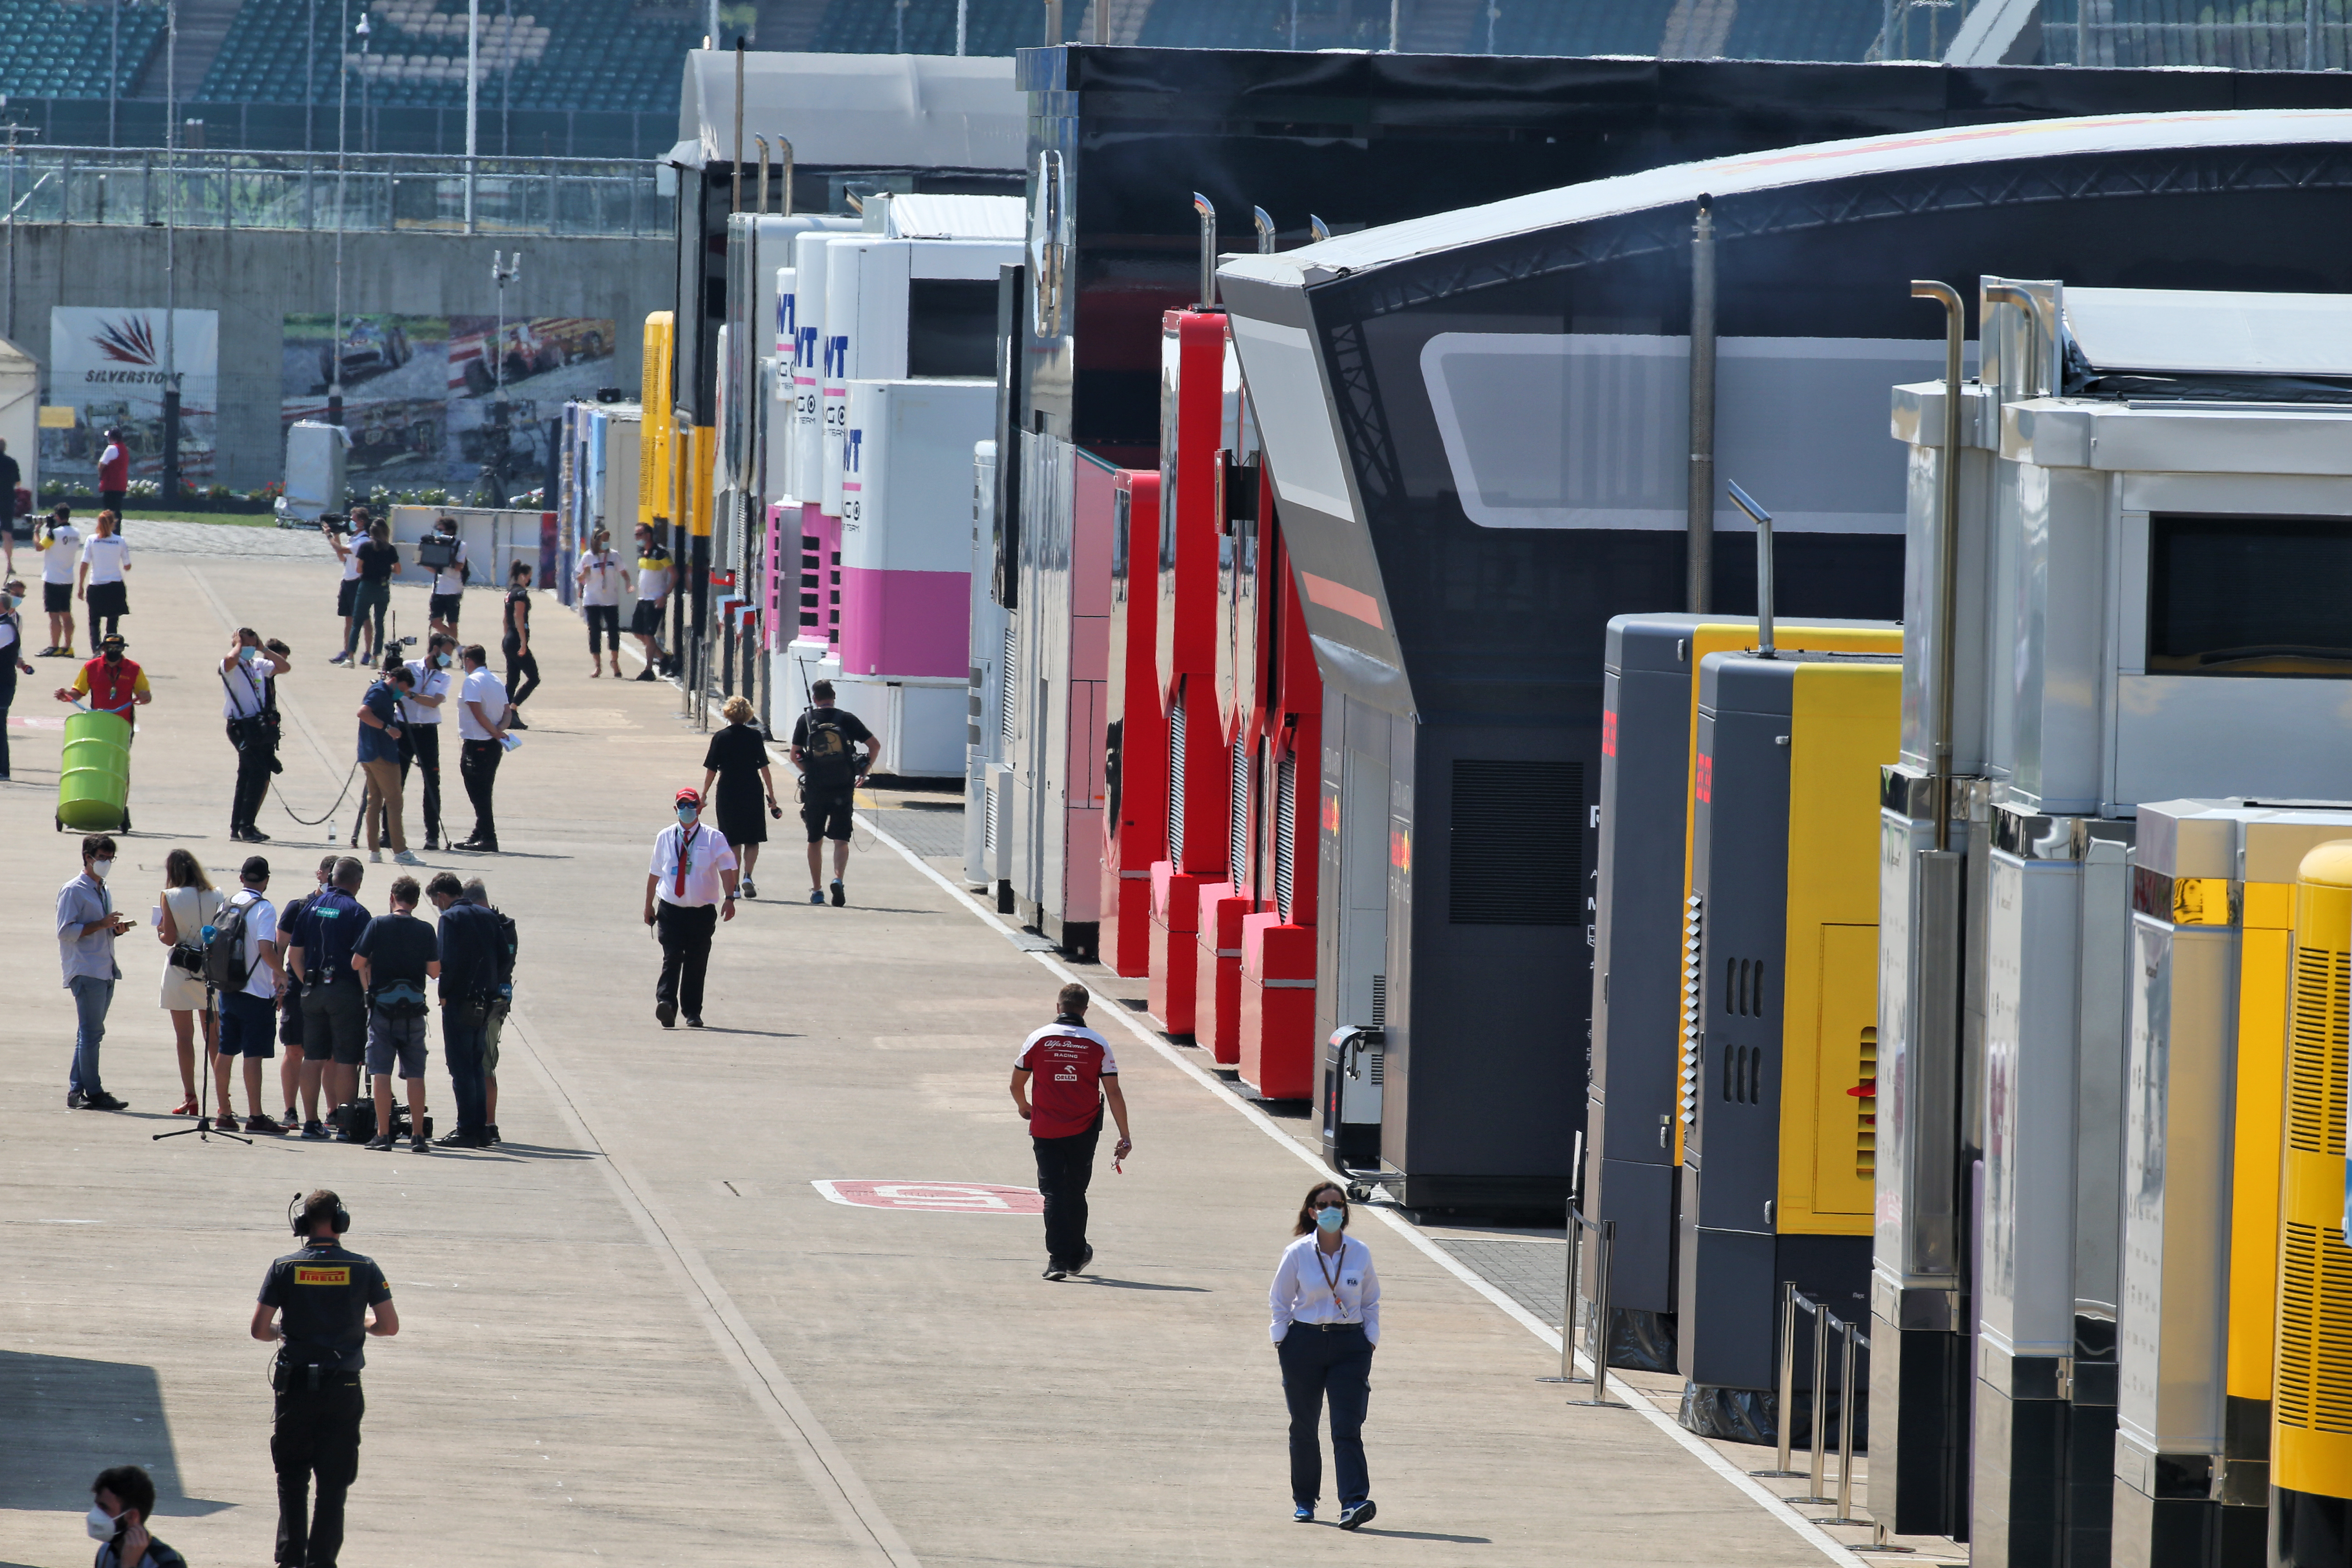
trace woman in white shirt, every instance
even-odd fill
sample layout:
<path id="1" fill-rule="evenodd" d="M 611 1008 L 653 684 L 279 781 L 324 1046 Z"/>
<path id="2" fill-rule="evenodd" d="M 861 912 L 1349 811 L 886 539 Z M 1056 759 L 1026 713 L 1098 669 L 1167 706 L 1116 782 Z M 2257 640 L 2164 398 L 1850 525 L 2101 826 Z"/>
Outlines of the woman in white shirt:
<path id="1" fill-rule="evenodd" d="M 1380 1287 L 1367 1245 L 1346 1235 L 1349 1205 L 1342 1188 L 1327 1181 L 1310 1188 L 1297 1218 L 1295 1241 L 1282 1253 L 1270 1294 L 1272 1339 L 1276 1346 L 1289 1415 L 1290 1472 L 1296 1522 L 1312 1522 L 1321 1481 L 1321 1457 L 1317 1428 L 1328 1396 L 1341 1529 L 1355 1530 L 1375 1517 L 1360 1433 L 1369 1403 L 1369 1375 L 1380 1332 Z"/>
<path id="2" fill-rule="evenodd" d="M 120 533 L 120 518 L 112 510 L 98 512 L 94 535 L 83 543 L 79 555 L 78 595 L 85 601 L 93 645 L 119 631 L 119 619 L 128 614 L 126 575 L 130 563 L 130 548 Z"/>
<path id="3" fill-rule="evenodd" d="M 622 675 L 618 662 L 619 618 L 623 570 L 616 553 L 610 547 L 610 532 L 601 526 L 594 531 L 589 547 L 581 553 L 574 574 L 586 622 L 592 661 L 592 678 L 601 678 L 604 671 L 599 661 L 599 637 L 601 633 L 610 655 L 611 672 L 616 679 Z"/>
<path id="4" fill-rule="evenodd" d="M 176 847 L 167 856 L 157 935 L 168 951 L 163 973 L 161 1005 L 171 1015 L 184 1098 L 174 1114 L 196 1116 L 200 1108 L 193 1049 L 196 1023 L 201 1018 L 208 1058 L 215 1047 L 215 1020 L 202 972 L 203 928 L 215 922 L 225 898 L 214 889 L 194 853 Z"/>

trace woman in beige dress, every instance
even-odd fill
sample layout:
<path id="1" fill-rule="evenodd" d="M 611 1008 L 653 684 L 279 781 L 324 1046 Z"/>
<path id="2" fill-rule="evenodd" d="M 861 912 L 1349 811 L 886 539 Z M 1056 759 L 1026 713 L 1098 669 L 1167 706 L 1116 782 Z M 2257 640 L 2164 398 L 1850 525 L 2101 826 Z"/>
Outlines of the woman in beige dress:
<path id="1" fill-rule="evenodd" d="M 167 947 L 167 960 L 163 971 L 161 1005 L 172 1014 L 184 1099 L 174 1114 L 197 1115 L 200 1107 L 194 1073 L 194 1043 L 197 1016 L 202 1015 L 208 1066 L 215 1045 L 215 1018 L 210 1010 L 202 968 L 203 927 L 213 923 L 225 900 L 211 885 L 197 858 L 187 848 L 175 848 L 168 854 L 158 939 Z"/>

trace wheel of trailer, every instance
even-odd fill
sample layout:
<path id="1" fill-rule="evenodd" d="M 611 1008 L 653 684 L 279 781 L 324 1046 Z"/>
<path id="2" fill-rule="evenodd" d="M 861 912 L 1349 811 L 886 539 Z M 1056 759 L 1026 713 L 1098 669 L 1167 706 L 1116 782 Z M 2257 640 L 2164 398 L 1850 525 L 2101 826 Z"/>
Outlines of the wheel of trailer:
<path id="1" fill-rule="evenodd" d="M 1370 1190 L 1366 1184 L 1360 1183 L 1350 1183 L 1346 1189 L 1346 1194 L 1349 1201 L 1356 1203 L 1369 1202 L 1371 1195 Z"/>

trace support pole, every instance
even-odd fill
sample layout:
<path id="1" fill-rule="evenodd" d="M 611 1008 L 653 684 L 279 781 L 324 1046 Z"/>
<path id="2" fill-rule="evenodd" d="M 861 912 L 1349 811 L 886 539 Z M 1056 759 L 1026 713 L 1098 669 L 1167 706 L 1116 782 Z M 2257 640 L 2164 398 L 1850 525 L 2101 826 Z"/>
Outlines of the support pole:
<path id="1" fill-rule="evenodd" d="M 167 195 L 165 231 L 165 310 L 163 365 L 162 501 L 166 508 L 177 507 L 180 498 L 179 445 L 181 403 L 176 359 L 175 323 L 176 315 L 175 219 L 179 184 L 174 155 L 178 129 L 178 108 L 176 95 L 176 0 L 166 0 Z"/>
<path id="2" fill-rule="evenodd" d="M 733 146 L 731 166 L 730 214 L 742 211 L 740 185 L 743 161 L 744 91 L 746 57 L 745 40 L 738 36 L 734 53 Z"/>
<path id="3" fill-rule="evenodd" d="M 1214 206 L 1206 196 L 1196 192 L 1192 199 L 1199 223 L 1200 241 L 1200 310 L 1206 310 L 1213 308 L 1216 297 L 1215 266 L 1216 251 L 1216 217 Z"/>
<path id="4" fill-rule="evenodd" d="M 1803 1473 L 1791 1470 L 1794 1397 L 1794 1352 L 1798 1291 L 1795 1281 L 1783 1281 L 1779 1330 L 1779 1363 L 1775 1420 L 1778 1435 L 1775 1468 L 1748 1472 L 1754 1477 L 1769 1479 L 1796 1479 Z"/>
<path id="5" fill-rule="evenodd" d="M 1692 242 L 1692 287 L 1689 342 L 1689 452 L 1686 499 L 1686 567 L 1685 610 L 1696 615 L 1711 611 L 1715 492 L 1716 316 L 1717 283 L 1711 196 L 1702 195 L 1698 199 Z"/>

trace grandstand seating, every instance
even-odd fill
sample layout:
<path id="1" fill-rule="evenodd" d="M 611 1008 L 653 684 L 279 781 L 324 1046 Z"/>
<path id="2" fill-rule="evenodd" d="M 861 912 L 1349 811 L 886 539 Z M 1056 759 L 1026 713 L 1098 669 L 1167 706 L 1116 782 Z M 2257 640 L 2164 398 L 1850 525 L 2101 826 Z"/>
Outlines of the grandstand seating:
<path id="1" fill-rule="evenodd" d="M 13 99 L 108 99 L 110 63 L 114 64 L 116 95 L 125 94 L 159 46 L 164 26 L 161 7 L 123 5 L 118 14 L 106 5 L 63 4 L 58 0 L 0 0 L 0 90 Z M 118 45 L 110 41 L 110 21 L 119 24 Z"/>
<path id="2" fill-rule="evenodd" d="M 536 13 L 484 4 L 479 53 L 482 104 L 520 110 L 663 110 L 676 108 L 682 57 L 699 38 L 699 29 L 675 9 L 643 17 L 635 0 L 520 0 Z M 349 48 L 354 99 L 363 77 L 369 100 L 382 109 L 460 105 L 465 100 L 466 12 L 451 0 L 385 0 L 369 12 L 372 30 L 364 56 Z M 245 0 L 201 90 L 203 98 L 220 102 L 301 102 L 310 42 L 304 32 L 311 9 L 307 0 Z M 334 97 L 337 54 L 350 41 L 334 37 L 338 9 L 321 5 L 317 91 L 321 101 Z"/>

